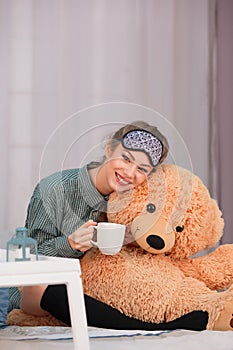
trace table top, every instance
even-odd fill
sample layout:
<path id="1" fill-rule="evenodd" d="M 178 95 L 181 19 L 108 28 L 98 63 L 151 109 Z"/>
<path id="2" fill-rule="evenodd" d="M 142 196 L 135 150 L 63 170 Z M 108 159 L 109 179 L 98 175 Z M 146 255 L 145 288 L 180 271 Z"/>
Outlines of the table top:
<path id="1" fill-rule="evenodd" d="M 46 272 L 45 273 L 58 271 L 59 272 L 80 271 L 80 266 L 79 259 L 67 258 L 55 257 L 51 257 L 40 255 L 38 256 L 38 260 L 30 261 L 8 262 L 6 260 L 6 249 L 0 249 L 0 276 L 7 275 L 11 275 L 12 273 L 16 274 L 19 273 L 30 274 L 33 272 L 33 274 Z"/>

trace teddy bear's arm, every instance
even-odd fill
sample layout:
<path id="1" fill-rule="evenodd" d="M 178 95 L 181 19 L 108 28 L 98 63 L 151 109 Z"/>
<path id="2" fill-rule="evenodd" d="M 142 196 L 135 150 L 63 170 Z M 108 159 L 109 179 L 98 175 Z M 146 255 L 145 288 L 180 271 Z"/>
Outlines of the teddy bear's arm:
<path id="1" fill-rule="evenodd" d="M 216 290 L 223 289 L 233 284 L 233 244 L 226 244 L 220 246 L 214 251 L 208 254 L 196 258 L 192 258 L 185 260 L 180 261 L 175 263 L 183 272 L 186 276 L 190 276 L 204 282 L 210 289 Z"/>

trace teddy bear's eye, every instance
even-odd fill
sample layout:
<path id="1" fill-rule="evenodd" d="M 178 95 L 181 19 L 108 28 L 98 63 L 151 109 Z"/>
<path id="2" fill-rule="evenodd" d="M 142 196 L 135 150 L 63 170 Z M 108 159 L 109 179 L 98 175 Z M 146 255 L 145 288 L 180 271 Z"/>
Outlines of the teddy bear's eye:
<path id="1" fill-rule="evenodd" d="M 146 210 L 150 213 L 151 213 L 155 212 L 156 208 L 154 204 L 150 203 L 148 205 L 147 203 Z"/>
<path id="2" fill-rule="evenodd" d="M 176 232 L 182 232 L 184 230 L 184 226 L 183 225 L 181 226 L 177 226 L 176 228 Z"/>

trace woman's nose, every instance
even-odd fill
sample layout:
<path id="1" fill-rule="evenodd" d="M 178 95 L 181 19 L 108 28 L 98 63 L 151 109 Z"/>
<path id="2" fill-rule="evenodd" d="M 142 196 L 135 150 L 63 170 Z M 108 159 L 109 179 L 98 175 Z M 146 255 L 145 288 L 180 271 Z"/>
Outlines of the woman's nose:
<path id="1" fill-rule="evenodd" d="M 137 168 L 136 164 L 131 163 L 126 167 L 125 172 L 126 176 L 130 178 L 131 178 L 135 175 L 136 169 Z"/>

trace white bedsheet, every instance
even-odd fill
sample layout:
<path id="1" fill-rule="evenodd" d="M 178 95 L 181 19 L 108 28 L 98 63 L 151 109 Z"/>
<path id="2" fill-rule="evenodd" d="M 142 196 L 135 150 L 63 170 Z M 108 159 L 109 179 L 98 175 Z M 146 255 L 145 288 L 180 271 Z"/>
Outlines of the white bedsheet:
<path id="1" fill-rule="evenodd" d="M 46 326 L 36 327 L 28 327 L 10 326 L 0 330 L 0 339 L 11 340 L 27 340 L 32 339 L 53 340 L 57 340 L 72 339 L 72 332 L 70 327 L 50 327 Z M 151 331 L 131 330 L 132 331 L 124 330 L 119 330 L 105 329 L 92 327 L 88 327 L 88 333 L 90 338 L 120 338 L 124 337 L 126 338 L 142 336 L 159 336 L 164 333 L 165 334 L 170 331 L 157 331 L 149 332 Z"/>
<path id="2" fill-rule="evenodd" d="M 89 326 L 90 346 L 91 350 L 181 350 L 233 350 L 233 332 L 220 332 L 208 331 L 196 332 L 184 330 L 153 332 L 129 331 L 119 331 L 93 328 Z M 16 327 L 12 326 L 4 329 L 0 329 L 0 350 L 51 350 L 55 349 L 72 350 L 73 346 L 70 329 L 66 327 L 37 327 Z"/>

